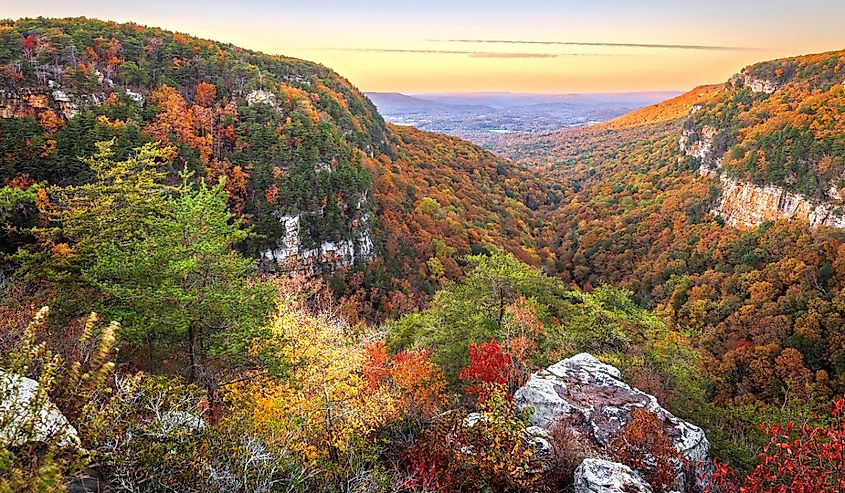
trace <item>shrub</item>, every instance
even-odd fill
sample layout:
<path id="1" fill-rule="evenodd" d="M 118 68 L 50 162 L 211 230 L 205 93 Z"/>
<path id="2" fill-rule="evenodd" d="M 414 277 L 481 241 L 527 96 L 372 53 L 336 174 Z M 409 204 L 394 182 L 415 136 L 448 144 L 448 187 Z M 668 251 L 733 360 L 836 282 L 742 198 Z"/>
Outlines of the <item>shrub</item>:
<path id="1" fill-rule="evenodd" d="M 760 428 L 768 437 L 768 441 L 758 459 L 758 465 L 744 477 L 728 465 L 717 463 L 713 483 L 707 490 L 713 493 L 788 493 L 833 493 L 845 490 L 845 397 L 834 402 L 831 418 L 826 425 L 812 425 L 805 421 L 799 424 L 788 422 L 781 424 L 761 424 Z"/>

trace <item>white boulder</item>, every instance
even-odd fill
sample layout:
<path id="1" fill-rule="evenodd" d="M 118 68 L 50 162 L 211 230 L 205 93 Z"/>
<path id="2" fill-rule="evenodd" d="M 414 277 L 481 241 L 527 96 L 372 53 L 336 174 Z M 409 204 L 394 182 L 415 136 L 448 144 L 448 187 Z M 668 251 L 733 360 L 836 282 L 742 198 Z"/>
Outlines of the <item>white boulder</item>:
<path id="1" fill-rule="evenodd" d="M 687 464 L 677 466 L 679 481 L 685 489 L 702 490 L 712 470 L 712 463 L 709 453 L 709 442 L 700 428 L 676 417 L 659 405 L 655 397 L 623 383 L 620 370 L 586 353 L 581 353 L 533 374 L 527 383 L 514 394 L 515 402 L 520 409 L 530 408 L 533 412 L 530 418 L 531 424 L 547 430 L 552 430 L 558 425 L 564 425 L 583 437 L 600 451 L 605 450 L 615 438 L 619 437 L 637 408 L 647 409 L 658 417 L 666 434 Z"/>
<path id="2" fill-rule="evenodd" d="M 601 459 L 589 458 L 583 461 L 576 470 L 574 476 L 574 487 L 575 493 L 653 493 L 652 487 L 630 468 L 622 464 Z"/>
<path id="3" fill-rule="evenodd" d="M 80 441 L 77 431 L 53 403 L 45 396 L 39 396 L 39 382 L 13 373 L 0 370 L 0 421 L 0 444 L 7 446 L 16 446 L 36 442 L 54 442 L 61 447 L 80 447 Z"/>

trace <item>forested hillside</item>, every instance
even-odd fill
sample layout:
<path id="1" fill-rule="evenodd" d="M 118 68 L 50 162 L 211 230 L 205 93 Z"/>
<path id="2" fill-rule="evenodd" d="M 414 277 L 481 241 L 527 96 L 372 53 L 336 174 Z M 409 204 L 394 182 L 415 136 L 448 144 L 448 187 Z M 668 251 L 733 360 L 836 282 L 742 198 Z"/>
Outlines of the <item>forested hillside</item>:
<path id="1" fill-rule="evenodd" d="M 325 67 L 306 61 L 267 55 L 159 29 L 81 19 L 56 20 L 37 19 L 7 22 L 0 26 L 0 114 L 0 180 L 21 189 L 42 181 L 58 185 L 89 184 L 96 176 L 82 158 L 94 154 L 97 142 L 113 140 L 111 150 L 118 159 L 131 155 L 134 149 L 149 141 L 172 147 L 168 172 L 173 184 L 184 169 L 196 173 L 194 179 L 213 183 L 224 177 L 231 212 L 254 233 L 238 246 L 248 255 L 260 255 L 265 270 L 315 270 L 338 274 L 338 293 L 354 293 L 349 302 L 376 318 L 420 305 L 439 278 L 457 279 L 460 256 L 496 244 L 535 258 L 524 198 L 538 191 L 525 181 L 531 177 L 503 161 L 459 141 L 387 127 L 370 102 L 347 81 Z M 26 239 L 7 237 L 7 253 Z M 10 221 L 26 222 L 34 219 L 17 215 Z M 428 230 L 424 235 L 406 235 L 410 230 Z M 348 270 L 366 271 L 354 276 Z"/>
<path id="2" fill-rule="evenodd" d="M 730 177 L 760 183 L 777 185 L 815 199 L 839 199 L 845 155 L 845 134 L 841 115 L 845 108 L 843 97 L 845 74 L 845 50 L 816 55 L 765 62 L 747 68 L 728 82 L 726 97 L 702 105 L 684 128 L 690 142 L 711 139 L 712 149 L 700 156 L 694 156 L 702 166 L 722 171 Z M 707 136 L 709 129 L 713 129 L 713 135 Z"/>
<path id="3" fill-rule="evenodd" d="M 842 171 L 842 51 L 751 66 L 725 84 L 709 86 L 603 124 L 514 140 L 506 160 L 459 139 L 386 124 L 368 100 L 344 79 L 323 66 L 143 26 L 82 19 L 0 21 L 0 247 L 0 491 L 361 492 L 394 491 L 585 492 L 602 477 L 614 477 L 620 492 L 838 491 L 843 487 L 845 379 L 845 230 L 833 227 Z M 769 202 L 743 203 L 761 194 L 777 198 L 775 210 L 763 213 Z"/>
<path id="4" fill-rule="evenodd" d="M 841 90 L 841 51 L 751 66 L 725 85 L 701 87 L 680 98 L 632 113 L 607 124 L 563 132 L 515 143 L 514 155 L 534 164 L 560 186 L 560 203 L 544 210 L 546 229 L 538 243 L 554 252 L 559 276 L 588 290 L 605 283 L 630 289 L 641 305 L 651 308 L 675 329 L 690 335 L 703 358 L 710 399 L 737 417 L 783 408 L 810 410 L 844 391 L 845 373 L 841 332 L 843 283 L 842 256 L 845 251 L 845 232 L 785 216 L 739 229 L 723 224 L 724 198 L 730 190 L 718 173 L 707 172 L 706 158 L 719 155 L 719 170 L 743 180 L 794 187 L 811 181 L 826 189 L 841 172 L 827 166 L 836 163 L 842 109 L 833 100 Z M 746 167 L 733 169 L 736 157 L 748 153 L 724 149 L 743 149 L 753 141 L 762 146 L 756 155 L 774 152 L 779 158 L 779 176 L 805 176 L 791 185 Z M 695 132 L 716 117 L 734 122 L 709 136 L 705 161 L 690 143 L 697 138 Z M 762 75 L 771 73 L 772 86 L 745 79 Z M 737 197 L 732 208 L 758 207 Z"/>

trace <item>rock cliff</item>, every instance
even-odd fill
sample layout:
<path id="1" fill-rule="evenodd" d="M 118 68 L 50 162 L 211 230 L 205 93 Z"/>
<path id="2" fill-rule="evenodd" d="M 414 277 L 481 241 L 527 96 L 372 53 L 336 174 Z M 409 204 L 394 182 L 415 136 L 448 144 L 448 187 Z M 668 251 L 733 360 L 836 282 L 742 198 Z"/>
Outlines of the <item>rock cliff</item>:
<path id="1" fill-rule="evenodd" d="M 743 72 L 736 74 L 729 79 L 728 84 L 738 88 L 743 88 L 748 89 L 753 93 L 759 93 L 772 94 L 781 86 L 776 82 L 768 79 L 756 78 L 744 70 Z"/>
<path id="2" fill-rule="evenodd" d="M 719 203 L 714 211 L 724 219 L 726 224 L 740 228 L 752 228 L 763 222 L 782 219 L 803 221 L 813 226 L 827 226 L 845 229 L 845 217 L 843 205 L 835 202 L 815 202 L 800 194 L 794 193 L 773 185 L 761 186 L 721 176 L 722 193 Z"/>
<path id="3" fill-rule="evenodd" d="M 845 206 L 835 187 L 828 191 L 829 200 L 819 201 L 775 185 L 760 185 L 729 177 L 722 169 L 722 157 L 714 149 L 714 140 L 719 132 L 714 126 L 704 125 L 697 131 L 684 129 L 679 140 L 680 149 L 684 156 L 697 159 L 699 164 L 699 172 L 702 177 L 710 177 L 718 179 L 722 189 L 718 202 L 712 211 L 724 219 L 726 224 L 743 229 L 752 228 L 764 222 L 780 220 L 793 220 L 806 222 L 811 226 L 826 226 L 840 228 L 845 228 Z"/>
<path id="4" fill-rule="evenodd" d="M 386 125 L 372 104 L 344 78 L 324 67 L 307 61 L 268 55 L 151 28 L 132 27 L 87 19 L 23 19 L 10 23 L 0 45 L 0 135 L 0 154 L 7 157 L 0 167 L 0 184 L 21 175 L 39 181 L 77 183 L 90 179 L 90 172 L 78 158 L 94 153 L 94 142 L 113 139 L 118 157 L 147 141 L 160 141 L 176 148 L 175 164 L 212 178 L 225 175 L 240 218 L 258 233 L 248 247 L 268 267 L 279 268 L 278 262 L 299 270 L 341 267 L 369 259 L 374 248 L 371 227 L 375 204 L 368 158 L 392 152 Z M 96 44 L 98 40 L 109 40 L 109 47 Z"/>
<path id="5" fill-rule="evenodd" d="M 767 221 L 783 220 L 807 222 L 810 226 L 845 227 L 845 204 L 839 191 L 845 177 L 845 170 L 841 157 L 841 132 L 835 132 L 836 116 L 828 114 L 824 108 L 841 106 L 842 79 L 825 63 L 827 54 L 766 62 L 748 67 L 728 80 L 723 97 L 692 107 L 679 138 L 681 161 L 692 161 L 701 176 L 718 179 L 722 193 L 712 211 L 722 217 L 726 224 L 740 228 L 751 228 Z M 839 57 L 835 53 L 830 55 L 834 61 Z"/>

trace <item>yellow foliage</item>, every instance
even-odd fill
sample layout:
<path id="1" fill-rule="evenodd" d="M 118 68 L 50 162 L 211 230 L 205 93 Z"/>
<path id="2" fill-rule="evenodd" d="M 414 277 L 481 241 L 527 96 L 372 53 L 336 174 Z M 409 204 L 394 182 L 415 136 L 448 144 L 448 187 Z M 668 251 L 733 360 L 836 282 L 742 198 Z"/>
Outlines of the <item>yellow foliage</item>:
<path id="1" fill-rule="evenodd" d="M 340 455 L 360 439 L 366 442 L 372 432 L 397 417 L 397 397 L 392 389 L 382 387 L 369 390 L 362 375 L 364 359 L 361 344 L 352 337 L 348 326 L 341 321 L 325 316 L 314 316 L 295 306 L 288 300 L 283 300 L 269 326 L 271 338 L 252 349 L 260 352 L 271 350 L 281 355 L 289 368 L 287 377 L 282 379 L 266 377 L 252 381 L 246 388 L 239 389 L 235 398 L 252 400 L 252 424 L 260 433 L 281 440 L 286 448 L 299 455 L 304 462 L 315 462 L 327 459 L 337 461 Z"/>

